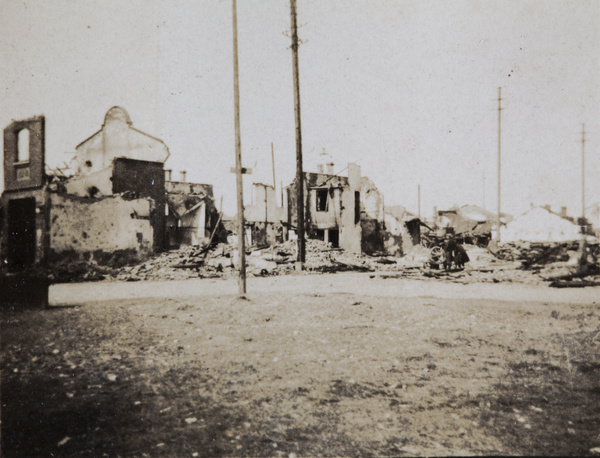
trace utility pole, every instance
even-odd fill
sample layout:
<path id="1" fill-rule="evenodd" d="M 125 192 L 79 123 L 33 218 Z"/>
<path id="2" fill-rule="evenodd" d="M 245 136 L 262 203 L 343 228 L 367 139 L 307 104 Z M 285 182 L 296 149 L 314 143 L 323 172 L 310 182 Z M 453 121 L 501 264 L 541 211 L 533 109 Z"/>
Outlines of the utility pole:
<path id="1" fill-rule="evenodd" d="M 418 185 L 418 214 L 419 220 L 421 217 L 421 187 L 419 183 Z"/>
<path id="2" fill-rule="evenodd" d="M 486 178 L 485 173 L 484 171 L 482 178 L 482 207 L 484 211 L 486 209 L 485 186 Z"/>
<path id="3" fill-rule="evenodd" d="M 584 148 L 586 140 L 585 137 L 585 124 L 582 124 L 582 136 L 581 140 L 582 146 L 582 199 L 582 219 L 585 219 L 585 148 Z M 584 224 L 584 221 L 581 222 Z"/>
<path id="4" fill-rule="evenodd" d="M 271 156 L 272 160 L 273 178 L 273 186 L 275 193 L 275 197 L 276 195 L 276 179 L 275 166 L 274 153 L 274 149 L 273 142 L 271 142 Z"/>
<path id="5" fill-rule="evenodd" d="M 302 151 L 301 122 L 300 95 L 299 80 L 298 57 L 298 39 L 297 28 L 296 5 L 296 0 L 290 0 L 291 14 L 292 52 L 293 74 L 295 115 L 296 137 L 296 188 L 297 193 L 296 197 L 297 217 L 298 254 L 297 261 L 297 266 L 298 270 L 304 270 L 305 254 L 304 221 L 304 185 L 303 174 Z"/>
<path id="6" fill-rule="evenodd" d="M 498 142 L 497 169 L 498 167 L 497 174 L 498 174 L 497 179 L 498 194 L 497 199 L 498 203 L 497 208 L 497 242 L 500 243 L 501 241 L 501 113 L 502 109 L 501 104 L 502 99 L 501 96 L 501 86 L 498 89 Z"/>
<path id="7" fill-rule="evenodd" d="M 240 114 L 239 91 L 238 43 L 237 30 L 237 11 L 236 0 L 233 0 L 233 41 L 234 87 L 234 103 L 235 125 L 235 148 L 236 170 L 237 200 L 238 224 L 237 230 L 238 234 L 239 270 L 239 277 L 238 282 L 240 297 L 246 293 L 246 276 L 245 253 L 245 233 L 244 214 L 243 191 L 242 159 L 241 154 Z"/>

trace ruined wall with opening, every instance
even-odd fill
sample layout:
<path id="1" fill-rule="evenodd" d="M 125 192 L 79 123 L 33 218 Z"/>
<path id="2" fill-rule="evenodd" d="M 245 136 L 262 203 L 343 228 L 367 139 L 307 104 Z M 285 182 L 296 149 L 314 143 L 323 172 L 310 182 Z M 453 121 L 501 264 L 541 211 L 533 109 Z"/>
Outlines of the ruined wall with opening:
<path id="1" fill-rule="evenodd" d="M 4 181 L 5 191 L 18 190 L 40 187 L 45 184 L 45 120 L 43 116 L 13 122 L 4 129 Z M 26 131 L 28 135 L 22 135 Z"/>
<path id="2" fill-rule="evenodd" d="M 24 120 L 14 121 L 4 129 L 4 191 L 0 199 L 0 256 L 3 266 L 16 271 L 46 260 L 48 249 L 48 207 L 45 187 L 47 179 L 45 172 L 45 117 L 39 116 Z"/>

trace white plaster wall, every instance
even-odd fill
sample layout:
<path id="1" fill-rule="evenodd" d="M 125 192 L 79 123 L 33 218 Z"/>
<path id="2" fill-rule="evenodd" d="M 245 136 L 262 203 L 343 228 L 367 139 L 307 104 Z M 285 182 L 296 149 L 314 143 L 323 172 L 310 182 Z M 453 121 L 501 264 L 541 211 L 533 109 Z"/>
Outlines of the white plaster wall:
<path id="1" fill-rule="evenodd" d="M 198 245 L 203 241 L 207 239 L 206 228 L 206 207 L 204 203 L 192 211 L 183 215 L 181 219 L 181 228 L 184 232 L 182 243 L 192 245 Z"/>
<path id="2" fill-rule="evenodd" d="M 340 239 L 340 247 L 349 251 L 356 253 L 361 253 L 361 246 L 362 230 L 360 224 L 361 223 L 355 224 L 355 191 L 351 189 L 343 189 L 341 197 L 341 216 Z"/>
<path id="3" fill-rule="evenodd" d="M 263 222 L 267 221 L 273 223 L 287 220 L 287 214 L 284 208 L 277 206 L 277 197 L 275 189 L 272 186 L 256 185 L 253 188 L 253 205 L 246 206 L 244 213 L 246 221 L 253 222 Z M 266 196 L 266 205 L 265 202 L 265 194 Z"/>

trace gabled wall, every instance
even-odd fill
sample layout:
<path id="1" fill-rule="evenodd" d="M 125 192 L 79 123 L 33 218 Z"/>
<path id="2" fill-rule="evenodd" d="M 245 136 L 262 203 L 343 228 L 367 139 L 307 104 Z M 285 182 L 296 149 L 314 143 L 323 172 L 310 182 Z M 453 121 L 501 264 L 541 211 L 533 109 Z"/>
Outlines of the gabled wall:
<path id="1" fill-rule="evenodd" d="M 112 107 L 106 114 L 101 130 L 79 144 L 76 148 L 77 174 L 86 175 L 111 167 L 113 159 L 120 157 L 145 161 L 164 163 L 169 156 L 168 147 L 160 140 L 134 128 L 127 112 L 122 107 Z"/>

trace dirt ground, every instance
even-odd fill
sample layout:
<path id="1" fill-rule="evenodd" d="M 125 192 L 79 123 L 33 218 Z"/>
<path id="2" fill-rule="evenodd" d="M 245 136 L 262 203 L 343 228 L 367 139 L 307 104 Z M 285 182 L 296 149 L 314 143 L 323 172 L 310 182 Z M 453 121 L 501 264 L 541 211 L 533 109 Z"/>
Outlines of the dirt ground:
<path id="1" fill-rule="evenodd" d="M 494 284 L 465 285 L 434 280 L 422 281 L 375 277 L 367 273 L 265 278 L 249 282 L 249 295 L 237 298 L 234 281 L 152 282 L 54 285 L 50 297 L 55 305 L 47 310 L 2 313 L 2 456 L 286 456 L 565 455 L 593 455 L 600 450 L 600 288 L 555 291 L 547 287 Z"/>

